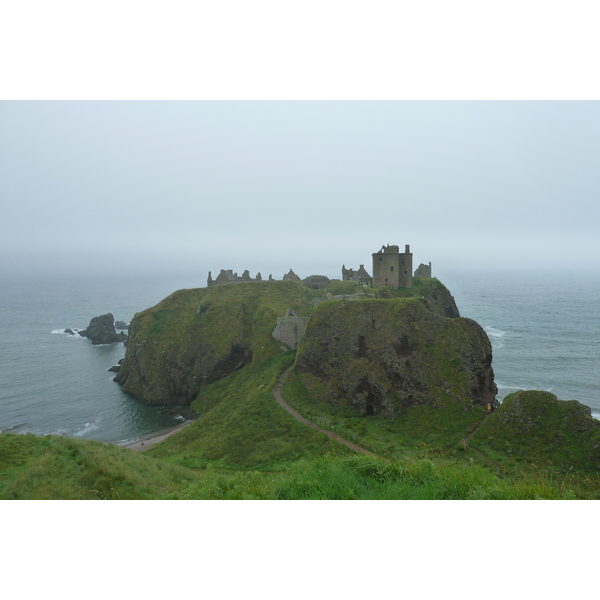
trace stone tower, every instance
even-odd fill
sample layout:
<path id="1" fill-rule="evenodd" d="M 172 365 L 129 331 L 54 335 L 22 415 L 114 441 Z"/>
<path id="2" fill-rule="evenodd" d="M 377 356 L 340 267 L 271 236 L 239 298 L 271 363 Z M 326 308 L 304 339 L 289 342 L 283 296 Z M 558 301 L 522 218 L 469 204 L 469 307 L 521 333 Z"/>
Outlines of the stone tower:
<path id="1" fill-rule="evenodd" d="M 399 247 L 395 245 L 383 246 L 378 252 L 373 254 L 373 288 L 384 286 L 393 287 L 391 288 L 404 287 L 412 287 L 412 256 L 409 245 L 406 245 L 404 254 L 399 252 Z"/>

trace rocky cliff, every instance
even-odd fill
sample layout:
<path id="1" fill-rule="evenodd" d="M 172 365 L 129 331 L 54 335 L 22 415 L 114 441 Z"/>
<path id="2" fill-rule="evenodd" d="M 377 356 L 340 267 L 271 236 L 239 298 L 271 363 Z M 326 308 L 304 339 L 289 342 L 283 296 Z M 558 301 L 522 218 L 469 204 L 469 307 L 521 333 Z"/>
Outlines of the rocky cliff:
<path id="1" fill-rule="evenodd" d="M 312 309 L 310 302 L 314 293 L 301 283 L 292 281 L 231 284 L 176 292 L 155 306 L 135 315 L 129 326 L 129 337 L 126 354 L 115 380 L 122 385 L 125 392 L 148 404 L 159 405 L 188 405 L 206 384 L 216 381 L 249 364 L 256 365 L 282 352 L 282 344 L 271 336 L 278 317 L 284 316 L 289 307 L 300 316 L 307 316 Z"/>
<path id="2" fill-rule="evenodd" d="M 127 340 L 127 334 L 122 332 L 117 333 L 115 326 L 115 321 L 111 312 L 107 314 L 92 318 L 87 328 L 78 332 L 80 336 L 90 339 L 93 345 L 108 344 Z"/>
<path id="3" fill-rule="evenodd" d="M 324 302 L 318 305 L 310 319 L 298 352 L 296 367 L 311 395 L 337 405 L 352 405 L 366 414 L 380 414 L 394 419 L 406 407 L 422 404 L 429 404 L 442 407 L 449 402 L 468 405 L 494 403 L 497 391 L 492 368 L 492 348 L 486 333 L 475 321 L 463 318 L 448 319 L 439 314 L 426 299 L 407 298 L 401 299 Z"/>
<path id="4" fill-rule="evenodd" d="M 566 472 L 572 469 L 597 474 L 600 467 L 600 422 L 592 417 L 590 408 L 575 400 L 563 401 L 550 392 L 534 390 L 521 390 L 507 396 L 499 407 L 474 434 L 469 442 L 471 446 L 508 464 L 525 461 L 533 463 L 536 469 L 557 469 Z"/>
<path id="5" fill-rule="evenodd" d="M 287 348 L 271 336 L 279 319 L 291 308 L 302 323 L 315 309 L 314 300 L 328 294 L 345 292 L 357 298 L 364 289 L 353 282 L 331 282 L 326 289 L 313 290 L 298 281 L 270 281 L 266 282 L 238 283 L 176 292 L 154 307 L 137 314 L 130 324 L 126 355 L 115 378 L 125 392 L 149 404 L 158 405 L 190 405 L 202 387 L 224 377 L 248 364 L 257 365 Z M 372 293 L 389 297 L 395 295 L 411 295 L 427 305 L 433 315 L 458 316 L 458 311 L 448 290 L 436 279 L 415 278 L 413 288 L 405 290 L 376 290 Z M 352 300 L 354 304 L 364 300 Z"/>

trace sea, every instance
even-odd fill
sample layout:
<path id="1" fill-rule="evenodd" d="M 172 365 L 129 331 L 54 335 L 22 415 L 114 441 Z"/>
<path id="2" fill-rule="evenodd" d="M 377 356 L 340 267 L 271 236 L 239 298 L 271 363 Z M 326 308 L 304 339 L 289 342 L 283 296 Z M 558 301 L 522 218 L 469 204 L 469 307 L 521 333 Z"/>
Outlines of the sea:
<path id="1" fill-rule="evenodd" d="M 177 289 L 204 286 L 204 274 L 161 277 L 114 277 L 14 278 L 0 279 L 0 432 L 33 433 L 38 435 L 57 434 L 124 445 L 181 423 L 184 416 L 145 405 L 124 393 L 107 370 L 125 356 L 124 343 L 95 346 L 81 336 L 64 333 L 64 329 L 84 329 L 92 317 L 111 312 L 117 320 L 130 322 L 135 313 L 154 305 Z M 546 390 L 565 400 L 575 399 L 591 407 L 594 418 L 600 418 L 600 278 L 578 275 L 561 275 L 560 280 L 539 274 L 486 273 L 482 274 L 451 272 L 439 277 L 455 297 L 461 316 L 474 319 L 484 328 L 492 343 L 493 363 L 500 402 L 509 393 L 522 389 Z"/>

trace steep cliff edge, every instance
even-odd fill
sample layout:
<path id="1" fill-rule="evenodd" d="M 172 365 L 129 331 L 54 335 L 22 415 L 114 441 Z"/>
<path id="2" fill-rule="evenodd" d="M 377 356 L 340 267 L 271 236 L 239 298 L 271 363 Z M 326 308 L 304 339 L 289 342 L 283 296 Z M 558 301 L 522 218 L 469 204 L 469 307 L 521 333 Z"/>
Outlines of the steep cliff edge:
<path id="1" fill-rule="evenodd" d="M 201 388 L 207 384 L 216 381 L 249 364 L 257 365 L 281 352 L 281 344 L 272 337 L 271 333 L 279 317 L 284 315 L 290 307 L 300 316 L 307 316 L 312 309 L 310 302 L 315 294 L 302 283 L 291 281 L 257 283 L 243 283 L 177 291 L 152 308 L 136 314 L 129 327 L 129 338 L 126 354 L 115 380 L 122 385 L 125 392 L 148 404 L 157 405 L 187 405 L 194 400 Z"/>
<path id="2" fill-rule="evenodd" d="M 411 288 L 399 288 L 395 289 L 391 288 L 383 287 L 376 290 L 376 294 L 378 298 L 403 298 L 407 297 L 424 298 L 429 301 L 432 309 L 440 315 L 452 319 L 460 317 L 460 314 L 454 298 L 450 292 L 437 278 L 433 278 L 414 276 L 412 282 L 413 284 Z"/>
<path id="3" fill-rule="evenodd" d="M 448 319 L 439 315 L 427 300 L 414 298 L 384 300 L 338 301 L 320 303 L 311 317 L 298 351 L 296 368 L 311 395 L 336 405 L 351 405 L 367 414 L 380 414 L 393 418 L 409 406 L 428 404 L 442 407 L 449 402 L 468 405 L 494 403 L 497 391 L 492 368 L 492 348 L 486 333 L 475 321 L 463 318 Z"/>
<path id="4" fill-rule="evenodd" d="M 313 290 L 300 282 L 290 281 L 241 283 L 178 291 L 151 308 L 136 314 L 129 327 L 129 336 L 126 354 L 115 378 L 125 392 L 150 405 L 189 405 L 205 385 L 223 378 L 248 364 L 257 365 L 281 352 L 282 344 L 272 337 L 278 318 L 283 317 L 288 309 L 292 309 L 298 317 L 309 317 L 314 310 L 313 300 L 328 294 L 364 292 L 364 288 L 352 282 L 331 282 L 325 289 Z M 437 279 L 415 278 L 414 288 L 393 290 L 371 290 L 371 293 L 390 298 L 394 296 L 410 296 L 424 299 L 431 311 L 440 315 L 459 316 L 454 300 L 447 289 Z"/>

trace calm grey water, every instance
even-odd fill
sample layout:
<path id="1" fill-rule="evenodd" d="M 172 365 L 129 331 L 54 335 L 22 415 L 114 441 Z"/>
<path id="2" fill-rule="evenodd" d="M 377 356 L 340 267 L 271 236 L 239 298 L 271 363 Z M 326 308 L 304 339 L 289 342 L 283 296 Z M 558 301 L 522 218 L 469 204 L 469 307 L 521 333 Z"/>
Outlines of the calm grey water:
<path id="1" fill-rule="evenodd" d="M 107 369 L 124 356 L 124 344 L 93 346 L 89 340 L 59 332 L 68 327 L 84 328 L 92 317 L 111 311 L 118 320 L 130 321 L 135 313 L 153 305 L 177 289 L 204 285 L 204 276 L 196 278 L 140 279 L 0 281 L 0 431 L 34 432 L 38 434 L 56 433 L 123 444 L 178 423 L 178 419 L 146 406 L 123 394 Z M 483 326 L 492 341 L 494 356 L 493 362 L 500 398 L 517 389 L 548 389 L 562 399 L 576 399 L 588 405 L 600 417 L 600 280 L 573 277 L 558 284 L 546 279 L 497 274 L 478 275 L 454 273 L 441 278 L 455 297 L 462 316 L 473 318 Z"/>
<path id="2" fill-rule="evenodd" d="M 60 333 L 66 328 L 85 328 L 92 317 L 110 312 L 119 320 L 130 321 L 135 313 L 154 305 L 178 288 L 201 286 L 200 280 L 180 278 L 135 280 L 115 279 L 93 280 L 80 278 L 60 280 L 0 280 L 0 431 L 32 432 L 39 434 L 53 433 L 118 443 L 125 443 L 179 423 L 181 419 L 146 406 L 127 396 L 113 380 L 114 374 L 106 371 L 125 355 L 123 343 L 95 346 L 86 338 Z"/>
<path id="3" fill-rule="evenodd" d="M 453 294 L 462 316 L 473 318 L 485 329 L 493 345 L 493 365 L 500 399 L 519 389 L 533 389 L 549 391 L 564 400 L 575 399 L 591 407 L 596 418 L 600 417 L 600 278 L 570 274 L 561 274 L 559 282 L 544 274 L 531 275 L 497 274 L 488 273 L 479 275 L 453 274 L 444 276 L 444 282 Z"/>

